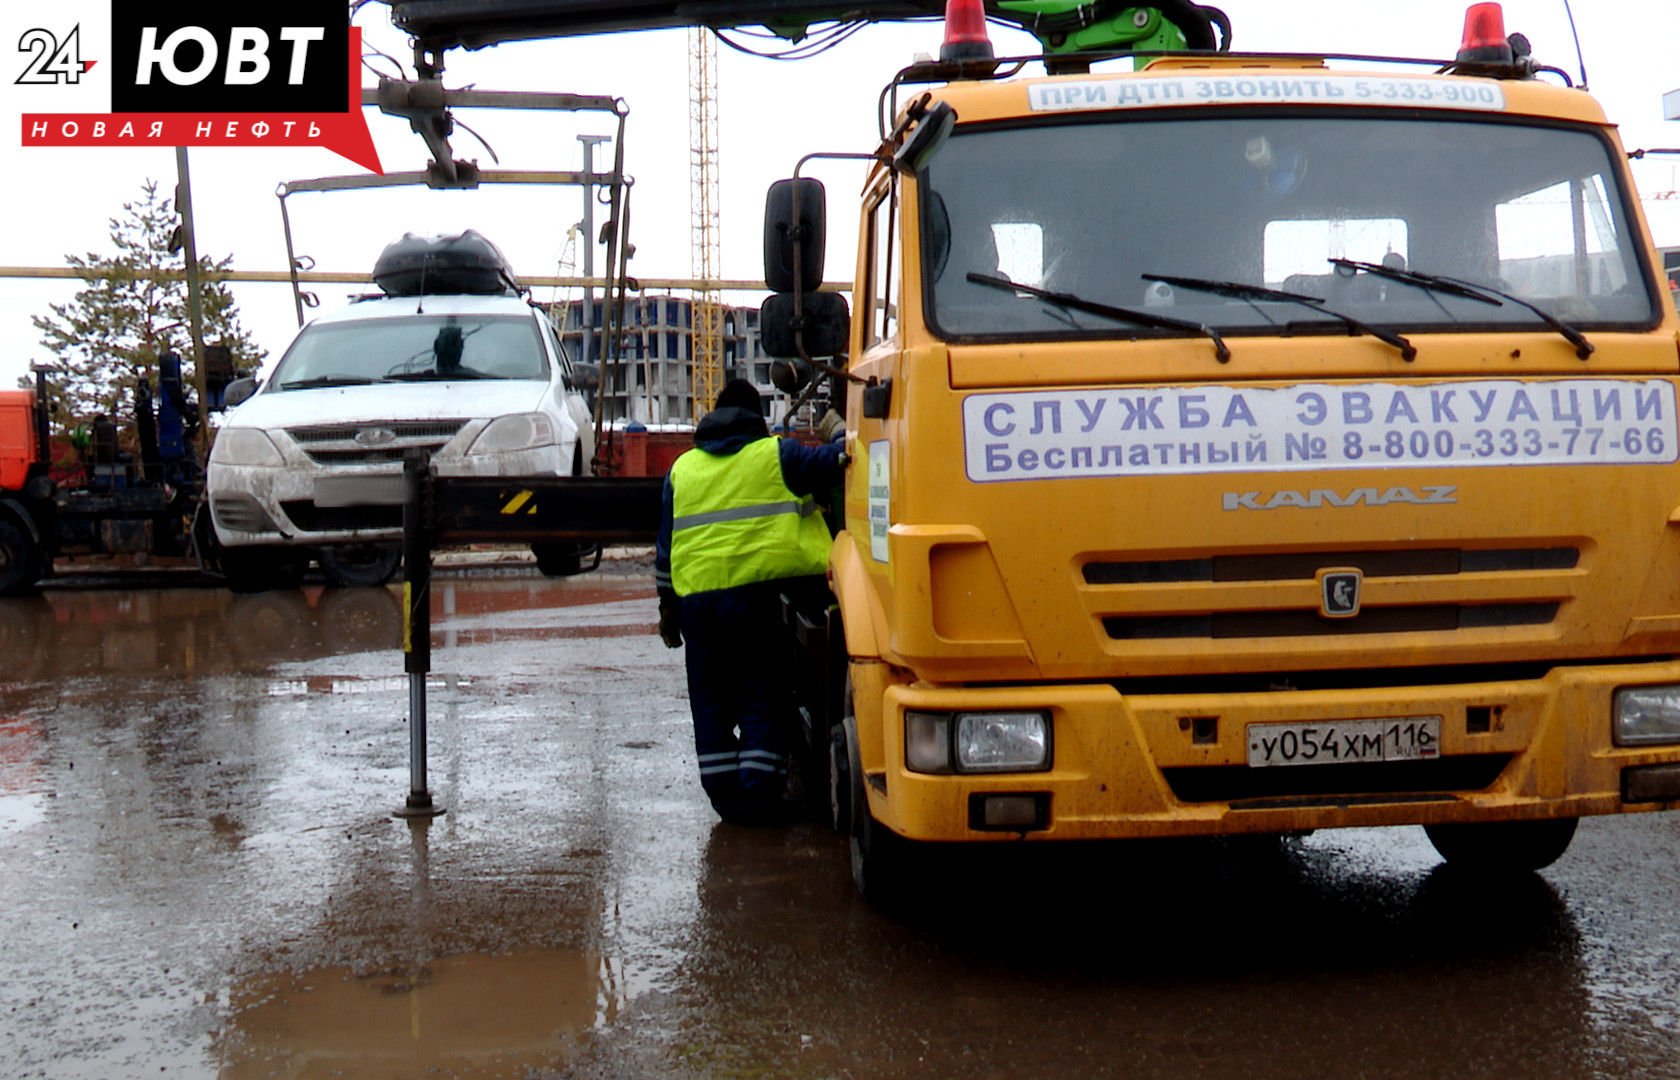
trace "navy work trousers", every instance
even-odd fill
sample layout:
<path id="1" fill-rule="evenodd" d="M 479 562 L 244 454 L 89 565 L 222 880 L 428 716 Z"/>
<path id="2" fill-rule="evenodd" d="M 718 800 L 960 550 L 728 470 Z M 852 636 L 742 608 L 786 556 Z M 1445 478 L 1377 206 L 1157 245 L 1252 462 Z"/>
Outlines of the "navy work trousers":
<path id="1" fill-rule="evenodd" d="M 786 820 L 789 810 L 784 798 L 795 709 L 795 646 L 781 615 L 781 582 L 768 582 L 689 595 L 682 600 L 681 627 L 686 648 L 687 678 L 701 782 L 716 811 L 727 821 L 753 825 Z"/>

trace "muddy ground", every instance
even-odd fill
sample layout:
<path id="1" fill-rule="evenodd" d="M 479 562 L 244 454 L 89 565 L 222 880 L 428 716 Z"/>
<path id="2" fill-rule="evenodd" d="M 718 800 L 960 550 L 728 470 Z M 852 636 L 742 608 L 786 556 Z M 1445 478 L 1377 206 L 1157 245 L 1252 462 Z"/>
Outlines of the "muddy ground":
<path id="1" fill-rule="evenodd" d="M 917 899 L 891 915 L 871 910 L 852 890 L 846 842 L 817 823 L 754 831 L 718 824 L 697 785 L 679 653 L 658 643 L 651 578 L 625 566 L 555 583 L 521 570 L 437 579 L 428 779 L 444 816 L 413 824 L 391 817 L 408 790 L 407 695 L 396 590 L 298 590 L 237 597 L 215 588 L 59 588 L 0 608 L 0 1077 L 266 1077 L 1207 1077 L 1680 1077 L 1680 815 L 1588 820 L 1556 867 L 1494 887 L 1444 871 L 1419 829 L 1325 833 L 1283 844 L 1135 843 L 936 859 Z"/>

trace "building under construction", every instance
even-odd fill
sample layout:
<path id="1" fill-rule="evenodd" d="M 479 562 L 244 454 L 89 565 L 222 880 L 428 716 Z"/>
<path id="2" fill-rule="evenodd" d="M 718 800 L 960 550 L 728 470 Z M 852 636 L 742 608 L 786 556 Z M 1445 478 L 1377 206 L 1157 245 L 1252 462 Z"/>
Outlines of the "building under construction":
<path id="1" fill-rule="evenodd" d="M 599 392 L 603 398 L 603 415 L 608 421 L 633 420 L 649 426 L 693 423 L 711 407 L 703 397 L 697 409 L 693 402 L 696 385 L 694 358 L 694 302 L 691 298 L 667 295 L 632 296 L 625 301 L 623 337 L 618 355 L 623 359 L 610 373 L 603 370 Z M 758 388 L 765 405 L 765 413 L 772 426 L 780 424 L 788 412 L 790 400 L 770 383 L 771 358 L 762 351 L 758 328 L 759 308 L 723 306 L 720 345 L 722 379 L 743 378 Z M 585 349 L 585 303 L 580 297 L 550 305 L 550 315 L 571 357 L 602 358 L 606 304 L 597 296 L 590 303 L 587 334 L 591 337 Z M 796 425 L 822 414 L 806 406 L 794 420 Z"/>

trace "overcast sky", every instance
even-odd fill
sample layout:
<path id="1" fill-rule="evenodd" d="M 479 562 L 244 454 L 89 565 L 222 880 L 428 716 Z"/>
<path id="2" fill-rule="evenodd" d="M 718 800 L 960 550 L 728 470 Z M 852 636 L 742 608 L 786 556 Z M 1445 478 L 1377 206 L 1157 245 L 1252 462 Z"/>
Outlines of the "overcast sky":
<path id="1" fill-rule="evenodd" d="M 722 277 L 759 277 L 763 190 L 811 150 L 871 150 L 879 89 L 919 51 L 938 52 L 938 24 L 872 26 L 819 59 L 780 63 L 719 48 L 719 81 Z M 632 206 L 633 273 L 646 277 L 687 277 L 690 266 L 687 33 L 664 31 L 513 44 L 448 55 L 447 86 L 613 95 L 628 103 L 627 168 L 637 178 Z M 385 244 L 407 231 L 434 233 L 476 227 L 505 249 L 521 274 L 555 274 L 568 227 L 582 218 L 578 188 L 497 188 L 471 192 L 414 191 L 292 196 L 289 200 L 297 249 L 324 270 L 365 271 Z M 0 265 L 60 266 L 66 253 L 107 252 L 108 221 L 148 178 L 175 184 L 174 152 L 148 149 L 21 149 L 14 133 L 1 152 L 0 202 L 7 210 Z M 1220 0 L 1232 20 L 1237 50 L 1345 52 L 1448 58 L 1459 42 L 1465 4 L 1454 0 Z M 1672 0 L 1580 1 L 1574 5 L 1589 82 L 1630 147 L 1680 146 L 1680 123 L 1662 119 L 1662 94 L 1680 87 L 1680 3 Z M 286 255 L 275 187 L 283 181 L 361 171 L 327 150 L 194 148 L 191 164 L 200 253 L 233 256 L 236 269 L 283 271 Z M 501 159 L 500 165 L 464 130 L 453 138 L 458 156 L 501 168 L 576 169 L 583 165 L 577 134 L 611 134 L 608 117 L 549 113 L 506 115 L 472 109 L 457 116 L 485 136 Z M 0 387 L 11 387 L 33 360 L 49 358 L 28 318 L 72 296 L 74 283 L 0 279 Z M 1540 61 L 1575 72 L 1579 64 L 1562 0 L 1507 0 L 1506 28 L 1527 34 Z M 235 285 L 244 323 L 275 359 L 296 328 L 290 291 L 286 285 Z M 1679 189 L 1680 157 L 1653 158 L 1635 167 L 1658 244 L 1680 245 L 1680 196 L 1660 200 L 1654 193 Z M 830 277 L 849 277 L 854 239 L 845 214 L 862 166 L 821 166 L 831 192 Z M 368 110 L 369 123 L 387 172 L 423 168 L 425 147 L 404 122 Z M 381 4 L 369 4 L 358 15 L 367 42 L 406 63 L 411 52 Z M 999 54 L 1036 52 L 1026 34 L 993 29 Z M 348 289 L 317 288 L 324 308 L 342 304 Z"/>

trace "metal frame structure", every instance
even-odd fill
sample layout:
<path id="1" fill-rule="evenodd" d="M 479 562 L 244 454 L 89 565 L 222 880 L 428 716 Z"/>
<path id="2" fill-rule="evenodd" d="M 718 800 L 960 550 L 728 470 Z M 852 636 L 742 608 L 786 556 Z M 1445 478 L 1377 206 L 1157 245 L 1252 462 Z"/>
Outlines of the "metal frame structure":
<path id="1" fill-rule="evenodd" d="M 550 184 L 583 186 L 588 207 L 592 208 L 597 186 L 608 191 L 606 322 L 601 363 L 604 373 L 622 363 L 621 344 L 628 279 L 629 196 L 635 180 L 624 171 L 624 133 L 629 110 L 624 98 L 558 93 L 444 89 L 435 77 L 416 82 L 382 79 L 377 87 L 363 89 L 363 104 L 409 120 L 412 128 L 423 137 L 435 156 L 424 171 L 338 176 L 280 183 L 276 191 L 281 210 L 289 272 L 298 324 L 303 325 L 306 294 L 300 288 L 300 271 L 307 269 L 296 253 L 287 200 L 293 194 L 425 185 L 434 189 L 475 189 L 484 184 Z M 591 159 L 577 171 L 480 170 L 476 164 L 451 158 L 447 138 L 453 127 L 451 108 L 480 108 L 609 113 L 617 119 L 612 170 L 597 172 Z M 612 429 L 605 425 L 598 394 L 595 411 L 597 461 L 611 460 Z"/>
<path id="2" fill-rule="evenodd" d="M 411 451 L 404 462 L 403 545 L 405 570 L 403 652 L 409 692 L 410 790 L 398 817 L 425 818 L 444 812 L 434 803 L 427 779 L 427 676 L 430 671 L 430 580 L 433 547 L 442 544 L 568 539 L 596 543 L 653 543 L 658 532 L 663 476 L 562 478 L 441 477 L 435 474 L 426 451 Z"/>

